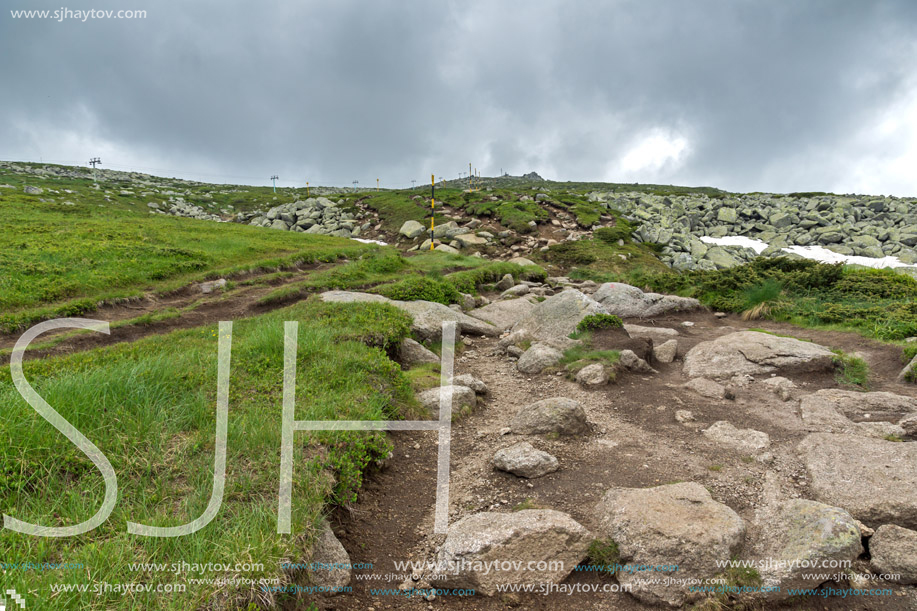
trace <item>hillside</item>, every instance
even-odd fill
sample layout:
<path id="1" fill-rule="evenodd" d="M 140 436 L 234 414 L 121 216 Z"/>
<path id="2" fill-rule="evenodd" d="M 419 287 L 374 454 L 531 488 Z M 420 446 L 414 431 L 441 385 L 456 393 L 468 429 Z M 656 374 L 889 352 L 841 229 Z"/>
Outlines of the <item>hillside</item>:
<path id="1" fill-rule="evenodd" d="M 93 463 L 28 405 L 14 385 L 13 346 L 37 322 L 77 316 L 109 322 L 110 334 L 68 328 L 43 333 L 24 354 L 24 373 L 34 390 L 106 454 L 119 480 L 118 502 L 104 526 L 74 538 L 39 538 L 3 530 L 0 545 L 8 587 L 53 601 L 56 609 L 364 609 L 368 608 L 539 609 L 772 608 L 852 608 L 845 588 L 888 593 L 856 594 L 857 609 L 917 609 L 912 558 L 893 542 L 917 537 L 917 198 L 812 193 L 738 195 L 709 187 L 559 182 L 507 176 L 405 190 L 295 189 L 210 184 L 138 174 L 51 165 L 1 162 L 0 179 L 0 493 L 3 514 L 50 527 L 86 521 L 101 506 L 107 487 Z M 450 534 L 434 533 L 438 448 L 430 430 L 297 430 L 293 436 L 292 535 L 277 533 L 285 391 L 284 322 L 298 321 L 295 420 L 395 421 L 438 420 L 441 382 L 452 383 Z M 214 472 L 218 344 L 231 342 L 225 493 L 214 521 L 194 534 L 166 539 L 129 534 L 126 522 L 168 527 L 191 522 L 208 508 Z M 443 559 L 563 561 L 564 570 L 440 571 Z M 767 559 L 848 562 L 816 577 L 764 565 Z M 681 583 L 653 583 L 619 565 L 679 565 Z M 457 324 L 453 379 L 441 371 L 451 352 L 441 325 Z M 309 562 L 352 563 L 352 570 L 309 569 Z M 150 586 L 128 597 L 106 583 Z M 659 521 L 640 527 L 649 507 Z"/>

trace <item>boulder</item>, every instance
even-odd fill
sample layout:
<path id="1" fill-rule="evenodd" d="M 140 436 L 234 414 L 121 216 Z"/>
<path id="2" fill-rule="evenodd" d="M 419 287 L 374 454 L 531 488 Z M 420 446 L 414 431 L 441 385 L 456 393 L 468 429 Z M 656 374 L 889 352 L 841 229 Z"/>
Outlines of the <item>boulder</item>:
<path id="1" fill-rule="evenodd" d="M 495 468 L 526 478 L 536 478 L 558 470 L 558 461 L 553 455 L 535 448 L 528 442 L 522 441 L 497 451 L 494 455 L 492 462 Z"/>
<path id="2" fill-rule="evenodd" d="M 871 419 L 882 419 L 897 420 L 904 415 L 917 413 L 917 399 L 907 396 L 886 392 L 865 392 L 835 389 L 823 389 L 805 398 L 810 402 L 819 402 L 832 407 L 849 418 L 857 419 L 867 416 Z"/>
<path id="3" fill-rule="evenodd" d="M 654 344 L 660 344 L 679 336 L 678 330 L 664 327 L 649 327 L 630 324 L 623 324 L 624 329 L 631 338 L 648 338 L 653 340 Z"/>
<path id="4" fill-rule="evenodd" d="M 398 355 L 400 361 L 408 366 L 413 365 L 427 363 L 438 363 L 441 358 L 421 344 L 410 338 L 405 338 L 399 346 Z"/>
<path id="5" fill-rule="evenodd" d="M 434 250 L 441 252 L 445 252 L 449 254 L 459 254 L 459 250 L 451 246 L 444 244 L 440 244 L 436 246 L 435 245 Z"/>
<path id="6" fill-rule="evenodd" d="M 862 551 L 860 531 L 854 518 L 845 510 L 809 500 L 791 499 L 764 513 L 760 526 L 761 540 L 756 546 L 761 586 L 771 591 L 762 594 L 768 598 L 777 599 L 788 598 L 788 589 L 813 589 L 828 580 L 818 574 L 819 569 L 812 567 L 833 566 L 833 561 L 854 561 Z"/>
<path id="7" fill-rule="evenodd" d="M 689 377 L 725 378 L 740 374 L 764 374 L 774 372 L 790 372 L 797 373 L 833 370 L 835 354 L 823 346 L 809 342 L 752 331 L 743 331 L 728 334 L 711 341 L 702 342 L 696 345 L 685 355 L 683 372 Z"/>
<path id="8" fill-rule="evenodd" d="M 510 426 L 512 432 L 526 435 L 555 433 L 561 435 L 580 435 L 589 433 L 589 427 L 585 412 L 581 404 L 573 399 L 561 397 L 555 397 L 538 401 L 522 408 L 515 415 Z"/>
<path id="9" fill-rule="evenodd" d="M 535 306 L 529 299 L 512 299 L 496 301 L 483 307 L 471 310 L 468 315 L 489 323 L 493 325 L 502 331 L 508 330 L 531 313 Z"/>
<path id="10" fill-rule="evenodd" d="M 487 244 L 487 239 L 473 234 L 461 234 L 454 237 L 454 239 L 463 247 L 482 246 Z"/>
<path id="11" fill-rule="evenodd" d="M 792 396 L 792 392 L 796 387 L 795 383 L 785 377 L 779 376 L 775 376 L 762 380 L 761 384 L 765 385 L 768 388 L 783 401 L 788 401 Z"/>
<path id="12" fill-rule="evenodd" d="M 462 374 L 454 377 L 450 383 L 457 385 L 465 386 L 471 388 L 478 395 L 489 395 L 489 389 L 483 381 L 469 374 Z"/>
<path id="13" fill-rule="evenodd" d="M 441 395 L 451 393 L 452 399 L 452 412 L 455 413 L 466 407 L 474 408 L 476 405 L 476 393 L 472 389 L 465 386 L 457 385 L 448 385 L 450 386 L 438 387 L 423 392 L 418 395 L 418 401 L 426 408 L 432 412 L 434 419 L 439 418 L 441 401 Z"/>
<path id="14" fill-rule="evenodd" d="M 655 359 L 661 363 L 672 363 L 677 355 L 678 343 L 676 339 L 671 339 L 653 347 L 653 355 Z"/>
<path id="15" fill-rule="evenodd" d="M 43 193 L 43 189 L 38 187 L 30 186 L 32 185 L 26 185 L 23 189 L 26 194 L 38 195 Z"/>
<path id="16" fill-rule="evenodd" d="M 515 264 L 523 266 L 527 266 L 536 265 L 535 263 L 530 260 L 526 258 L 520 257 L 513 257 L 508 262 L 512 264 Z"/>
<path id="17" fill-rule="evenodd" d="M 917 528 L 917 442 L 895 442 L 860 436 L 845 434 L 816 433 L 808 435 L 799 445 L 798 449 L 809 476 L 812 492 L 816 500 L 845 509 L 858 520 L 873 528 L 890 523 L 910 528 Z"/>
<path id="18" fill-rule="evenodd" d="M 607 310 L 595 300 L 574 289 L 567 289 L 553 296 L 538 304 L 523 318 L 513 327 L 513 331 L 526 331 L 532 338 L 541 339 L 548 339 L 558 337 L 566 337 L 575 331 L 578 323 L 589 314 L 608 314 Z"/>
<path id="19" fill-rule="evenodd" d="M 536 343 L 522 354 L 516 364 L 517 370 L 523 373 L 530 374 L 539 374 L 544 370 L 557 364 L 563 357 L 562 352 L 546 344 L 540 343 Z"/>
<path id="20" fill-rule="evenodd" d="M 328 523 L 324 521 L 321 528 L 321 533 L 313 545 L 311 563 L 318 563 L 317 570 L 311 571 L 313 585 L 324 588 L 325 593 L 333 594 L 341 592 L 351 582 L 351 566 L 350 557 L 331 529 Z"/>
<path id="21" fill-rule="evenodd" d="M 513 276 L 510 274 L 505 274 L 500 281 L 496 283 L 495 288 L 498 291 L 505 291 L 515 286 L 515 282 Z"/>
<path id="22" fill-rule="evenodd" d="M 609 376 L 604 366 L 600 363 L 594 363 L 584 367 L 578 371 L 575 377 L 576 381 L 584 386 L 588 387 L 601 386 L 606 384 L 609 380 Z"/>
<path id="23" fill-rule="evenodd" d="M 474 589 L 476 593 L 492 596 L 498 593 L 498 586 L 505 584 L 539 585 L 547 583 L 560 583 L 585 557 L 592 538 L 587 530 L 568 515 L 559 511 L 530 509 L 511 513 L 484 512 L 469 516 L 454 523 L 437 555 L 436 565 L 441 573 L 432 581 L 438 587 Z M 493 567 L 493 562 L 499 563 L 500 569 L 508 566 L 509 570 L 487 570 L 482 567 Z"/>
<path id="24" fill-rule="evenodd" d="M 770 444 L 769 436 L 765 433 L 751 429 L 739 429 L 727 421 L 717 421 L 702 432 L 705 436 L 718 444 L 737 451 L 749 454 L 753 454 L 767 449 Z"/>
<path id="25" fill-rule="evenodd" d="M 899 575 L 899 578 L 890 580 L 903 584 L 917 584 L 917 531 L 890 524 L 879 527 L 869 541 L 869 549 L 871 556 L 870 564 L 874 573 L 882 575 Z"/>
<path id="26" fill-rule="evenodd" d="M 800 402 L 800 415 L 807 431 L 826 433 L 840 433 L 882 438 L 889 436 L 894 436 L 902 438 L 906 435 L 905 430 L 900 426 L 885 421 L 865 422 L 854 422 L 838 411 L 836 402 L 832 400 L 830 394 L 819 391 L 802 398 Z"/>
<path id="27" fill-rule="evenodd" d="M 699 300 L 655 293 L 645 293 L 638 288 L 622 283 L 605 283 L 598 287 L 592 297 L 606 308 L 607 312 L 623 318 L 650 318 L 664 315 L 675 312 L 682 312 L 695 310 L 702 307 Z"/>
<path id="28" fill-rule="evenodd" d="M 412 239 L 423 235 L 426 229 L 422 224 L 414 220 L 409 220 L 404 222 L 404 223 L 399 230 L 399 234 L 409 239 Z"/>
<path id="29" fill-rule="evenodd" d="M 680 579 L 707 579 L 722 571 L 717 562 L 727 562 L 741 549 L 746 529 L 743 519 L 727 506 L 714 501 L 704 486 L 692 482 L 666 485 L 649 488 L 611 488 L 596 506 L 599 529 L 596 537 L 613 539 L 617 544 L 622 564 L 679 566 L 676 575 Z M 632 586 L 632 594 L 642 601 L 651 604 L 666 603 L 675 607 L 684 603 L 690 584 L 678 585 L 665 584 L 662 578 L 654 583 L 653 577 L 666 577 L 662 575 L 619 571 L 616 576 L 620 584 Z"/>
<path id="30" fill-rule="evenodd" d="M 620 350 L 619 363 L 628 370 L 639 373 L 659 373 L 654 369 L 643 359 L 631 350 Z"/>
<path id="31" fill-rule="evenodd" d="M 692 390 L 702 396 L 713 399 L 724 399 L 727 393 L 726 388 L 722 385 L 706 378 L 694 378 L 685 384 L 684 387 Z"/>

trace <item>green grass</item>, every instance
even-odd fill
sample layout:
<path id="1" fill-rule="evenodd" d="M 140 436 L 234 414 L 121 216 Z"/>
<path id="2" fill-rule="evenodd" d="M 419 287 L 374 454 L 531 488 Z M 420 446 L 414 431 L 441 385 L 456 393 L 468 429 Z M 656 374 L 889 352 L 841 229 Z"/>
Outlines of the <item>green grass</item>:
<path id="1" fill-rule="evenodd" d="M 848 355 L 839 350 L 834 350 L 836 355 L 833 360 L 836 368 L 836 372 L 835 377 L 838 384 L 844 386 L 857 386 L 867 391 L 869 387 L 869 369 L 868 365 L 864 359 L 852 355 Z"/>
<path id="2" fill-rule="evenodd" d="M 770 299 L 768 311 L 761 316 L 807 327 L 850 330 L 885 341 L 900 340 L 917 334 L 917 282 L 913 278 L 886 270 L 861 269 L 782 258 L 759 258 L 750 263 L 726 270 L 689 272 L 681 274 L 670 271 L 659 273 L 636 270 L 628 275 L 629 283 L 659 291 L 695 297 L 713 309 L 736 312 L 747 311 L 750 300 Z"/>
<path id="3" fill-rule="evenodd" d="M 139 295 L 149 291 L 166 292 L 195 281 L 236 275 L 253 270 L 271 270 L 359 255 L 379 248 L 351 240 L 270 230 L 231 223 L 218 224 L 213 222 L 149 214 L 145 205 L 109 202 L 88 186 L 88 181 L 82 186 L 71 184 L 75 193 L 58 196 L 30 195 L 20 192 L 0 193 L 0 332 L 14 332 L 43 319 L 87 314 L 97 308 L 99 303 Z M 62 202 L 72 200 L 77 205 L 69 206 Z"/>
<path id="4" fill-rule="evenodd" d="M 618 544 L 613 540 L 609 538 L 607 539 L 596 539 L 591 542 L 588 548 L 587 555 L 587 561 L 590 566 L 602 567 L 602 572 L 610 575 L 614 575 L 620 562 L 620 553 Z"/>
<path id="5" fill-rule="evenodd" d="M 622 320 L 617 315 L 601 314 L 591 314 L 586 316 L 577 324 L 576 331 L 573 335 L 575 339 L 583 334 L 604 329 L 615 328 L 621 328 L 623 324 Z"/>
<path id="6" fill-rule="evenodd" d="M 592 350 L 589 340 L 589 335 L 581 337 L 582 343 L 566 350 L 558 364 L 565 369 L 569 377 L 573 377 L 582 369 L 591 364 L 597 363 L 605 365 L 610 381 L 615 380 L 615 370 L 614 365 L 620 360 L 620 353 L 615 350 Z"/>
<path id="7" fill-rule="evenodd" d="M 39 394 L 99 447 L 113 465 L 119 481 L 119 502 L 108 521 L 90 534 L 72 538 L 37 538 L 3 530 L 0 534 L 0 557 L 6 562 L 82 562 L 83 571 L 7 571 L 3 585 L 51 604 L 51 583 L 183 583 L 188 576 L 129 570 L 129 562 L 262 563 L 265 568 L 240 575 L 249 578 L 281 576 L 280 560 L 305 561 L 317 522 L 329 503 L 351 503 L 361 483 L 363 470 L 390 450 L 384 434 L 365 432 L 297 432 L 294 437 L 293 536 L 276 534 L 279 467 L 284 320 L 299 320 L 296 419 L 394 419 L 418 414 L 409 379 L 385 354 L 410 332 L 409 318 L 393 307 L 377 304 L 325 304 L 311 301 L 235 323 L 233 333 L 226 490 L 222 508 L 212 523 L 194 535 L 164 539 L 128 535 L 126 521 L 163 526 L 187 523 L 201 514 L 211 496 L 217 340 L 215 326 L 191 329 L 64 357 L 26 362 L 24 374 Z M 2 512 L 23 520 L 51 526 L 71 525 L 89 518 L 99 507 L 105 490 L 100 475 L 82 453 L 32 410 L 13 388 L 8 367 L 0 369 L 0 501 Z M 143 609 L 244 608 L 256 593 L 246 588 L 189 584 L 186 593 L 168 595 L 62 594 L 53 599 L 54 609 Z M 192 577 L 217 578 L 232 575 L 211 573 Z"/>

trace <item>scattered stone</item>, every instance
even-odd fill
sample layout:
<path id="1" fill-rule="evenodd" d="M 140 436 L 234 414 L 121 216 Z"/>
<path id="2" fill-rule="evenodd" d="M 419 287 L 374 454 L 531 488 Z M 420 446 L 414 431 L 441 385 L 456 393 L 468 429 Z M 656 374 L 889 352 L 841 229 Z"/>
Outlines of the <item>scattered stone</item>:
<path id="1" fill-rule="evenodd" d="M 661 363 L 672 363 L 675 359 L 678 347 L 678 343 L 676 339 L 671 339 L 658 346 L 654 346 L 653 351 L 654 358 Z"/>
<path id="2" fill-rule="evenodd" d="M 675 410 L 675 417 L 676 421 L 683 424 L 696 421 L 692 412 L 688 410 Z"/>
<path id="3" fill-rule="evenodd" d="M 737 374 L 758 374 L 776 372 L 792 372 L 796 373 L 830 371 L 834 366 L 833 360 L 835 356 L 829 349 L 814 343 L 752 331 L 744 331 L 727 334 L 711 341 L 701 342 L 689 350 L 684 359 L 684 373 L 689 377 L 703 377 L 717 378 L 730 377 Z"/>
<path id="4" fill-rule="evenodd" d="M 726 395 L 726 388 L 722 385 L 706 378 L 694 378 L 684 385 L 684 387 L 694 391 L 702 396 L 713 399 L 724 399 Z"/>
<path id="5" fill-rule="evenodd" d="M 897 382 L 902 383 L 908 382 L 917 383 L 917 354 L 900 372 L 896 379 Z"/>
<path id="6" fill-rule="evenodd" d="M 224 288 L 228 281 L 224 278 L 220 278 L 220 279 L 212 281 L 204 282 L 200 283 L 199 287 L 203 294 L 208 294 L 219 288 Z"/>
<path id="7" fill-rule="evenodd" d="M 408 366 L 426 363 L 438 363 L 441 358 L 421 344 L 410 338 L 405 338 L 399 346 L 398 356 L 400 361 Z"/>
<path id="8" fill-rule="evenodd" d="M 769 436 L 765 433 L 751 429 L 738 429 L 728 421 L 717 421 L 702 432 L 708 438 L 719 444 L 740 452 L 752 454 L 762 451 L 768 448 L 770 444 Z"/>
<path id="9" fill-rule="evenodd" d="M 783 401 L 788 401 L 792 396 L 792 390 L 796 388 L 795 383 L 784 377 L 776 376 L 770 378 L 764 379 L 761 383 L 767 387 Z"/>
<path id="10" fill-rule="evenodd" d="M 511 426 L 514 433 L 527 435 L 555 433 L 561 435 L 581 435 L 589 432 L 589 427 L 584 409 L 580 403 L 572 399 L 561 397 L 555 397 L 542 400 L 522 408 L 518 411 L 512 421 Z"/>
<path id="11" fill-rule="evenodd" d="M 871 556 L 871 564 L 874 573 L 882 575 L 900 575 L 900 579 L 892 580 L 902 584 L 917 585 L 917 531 L 904 528 L 891 524 L 886 524 L 878 528 L 869 542 L 869 548 Z"/>
<path id="12" fill-rule="evenodd" d="M 860 521 L 874 528 L 883 524 L 892 523 L 909 528 L 917 528 L 917 442 L 894 442 L 866 437 L 844 434 L 816 433 L 808 435 L 799 445 L 798 449 L 811 481 L 811 489 L 816 499 L 825 503 L 843 508 Z"/>
<path id="13" fill-rule="evenodd" d="M 527 266 L 536 265 L 535 263 L 530 260 L 526 258 L 520 257 L 513 257 L 508 262 L 512 264 L 515 264 L 523 266 Z"/>
<path id="14" fill-rule="evenodd" d="M 523 373 L 530 374 L 538 374 L 546 369 L 555 365 L 563 358 L 563 354 L 558 350 L 542 343 L 536 343 L 523 353 L 519 358 L 516 365 L 517 370 Z"/>
<path id="15" fill-rule="evenodd" d="M 498 593 L 498 586 L 505 584 L 539 585 L 546 583 L 560 583 L 585 557 L 592 538 L 588 531 L 568 515 L 559 511 L 530 509 L 511 513 L 488 512 L 471 515 L 453 524 L 437 556 L 437 566 L 448 569 L 433 582 L 439 587 L 458 588 L 473 588 L 477 593 L 492 596 Z M 522 559 L 521 569 L 482 571 L 481 566 L 491 566 L 492 561 L 514 563 Z M 531 569 L 538 566 L 545 566 L 543 570 Z"/>
<path id="16" fill-rule="evenodd" d="M 658 565 L 678 565 L 678 579 L 707 579 L 722 571 L 717 562 L 726 562 L 738 552 L 742 545 L 746 529 L 744 521 L 730 507 L 714 501 L 704 486 L 692 482 L 666 485 L 649 488 L 611 488 L 596 506 L 597 517 L 600 525 L 597 537 L 614 539 L 618 546 L 621 564 Z M 651 604 L 665 603 L 678 607 L 685 602 L 690 585 L 673 586 L 660 579 L 656 582 L 640 572 L 619 571 L 616 576 L 620 584 L 633 586 L 632 594 L 642 601 Z"/>
<path id="17" fill-rule="evenodd" d="M 498 450 L 493 457 L 493 464 L 495 468 L 526 478 L 536 478 L 558 470 L 558 461 L 553 455 L 535 448 L 528 442 L 522 441 L 506 448 Z"/>
<path id="18" fill-rule="evenodd" d="M 422 406 L 432 411 L 434 419 L 439 419 L 441 394 L 452 393 L 452 412 L 453 414 L 466 407 L 474 408 L 476 405 L 476 393 L 472 389 L 465 386 L 457 385 L 449 385 L 451 386 L 438 387 L 422 392 L 417 397 Z"/>
<path id="19" fill-rule="evenodd" d="M 489 395 L 489 390 L 486 384 L 481 380 L 469 374 L 461 374 L 452 378 L 452 384 L 464 386 L 471 388 L 477 395 Z"/>
<path id="20" fill-rule="evenodd" d="M 650 318 L 677 312 L 692 311 L 702 307 L 699 300 L 655 293 L 645 293 L 638 288 L 622 283 L 605 283 L 600 286 L 593 295 L 594 299 L 607 309 L 608 313 L 614 314 L 624 318 Z"/>
<path id="21" fill-rule="evenodd" d="M 631 371 L 639 373 L 659 373 L 654 369 L 643 359 L 638 356 L 631 350 L 621 350 L 619 354 L 619 361 L 623 367 Z"/>
<path id="22" fill-rule="evenodd" d="M 787 598 L 789 589 L 815 589 L 827 579 L 810 569 L 814 566 L 834 566 L 833 561 L 854 561 L 862 552 L 861 535 L 855 519 L 845 510 L 809 500 L 793 499 L 782 503 L 774 510 L 765 513 L 766 519 L 760 529 L 762 540 L 757 549 L 762 587 L 774 590 L 763 594 L 766 598 L 779 599 Z"/>
<path id="23" fill-rule="evenodd" d="M 321 533 L 313 545 L 311 562 L 331 567 L 332 568 L 311 571 L 313 585 L 324 587 L 329 594 L 338 593 L 351 582 L 350 557 L 331 529 L 328 523 L 323 521 Z"/>
<path id="24" fill-rule="evenodd" d="M 38 187 L 27 185 L 23 189 L 26 194 L 38 195 L 43 193 L 43 189 Z"/>
<path id="25" fill-rule="evenodd" d="M 531 288 L 525 284 L 520 284 L 507 289 L 502 292 L 500 296 L 502 300 L 503 299 L 509 297 L 520 297 L 528 294 L 531 292 Z"/>
<path id="26" fill-rule="evenodd" d="M 584 367 L 578 371 L 575 377 L 576 381 L 586 387 L 591 387 L 605 385 L 609 380 L 609 376 L 603 365 L 599 363 L 594 363 Z"/>

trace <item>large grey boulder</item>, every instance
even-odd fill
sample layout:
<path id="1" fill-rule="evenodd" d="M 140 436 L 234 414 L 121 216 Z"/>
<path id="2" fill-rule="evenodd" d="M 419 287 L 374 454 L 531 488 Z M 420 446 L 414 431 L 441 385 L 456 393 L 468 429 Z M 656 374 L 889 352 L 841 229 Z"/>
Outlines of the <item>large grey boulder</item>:
<path id="1" fill-rule="evenodd" d="M 563 355 L 560 351 L 546 344 L 541 343 L 537 343 L 533 345 L 520 356 L 516 364 L 517 370 L 523 373 L 530 374 L 539 374 L 544 370 L 555 365 L 562 359 Z"/>
<path id="2" fill-rule="evenodd" d="M 312 584 L 324 588 L 325 592 L 331 594 L 340 593 L 351 581 L 351 562 L 348 554 L 331 529 L 328 523 L 324 521 L 321 527 L 321 533 L 313 545 L 311 562 L 322 567 L 317 570 L 311 571 Z"/>
<path id="3" fill-rule="evenodd" d="M 908 396 L 887 392 L 865 392 L 835 389 L 823 389 L 803 399 L 812 402 L 817 402 L 833 408 L 849 418 L 860 419 L 867 416 L 871 419 L 879 419 L 898 420 L 901 416 L 910 414 L 917 413 L 917 399 Z"/>
<path id="4" fill-rule="evenodd" d="M 907 434 L 901 426 L 888 422 L 881 421 L 861 422 L 854 422 L 844 415 L 838 410 L 838 402 L 832 394 L 823 390 L 803 397 L 800 402 L 800 416 L 808 431 L 812 432 L 849 434 L 880 438 L 891 436 L 902 438 Z"/>
<path id="5" fill-rule="evenodd" d="M 655 359 L 661 363 L 672 363 L 677 355 L 678 343 L 676 339 L 671 339 L 658 345 L 654 345 L 653 350 L 653 355 Z"/>
<path id="6" fill-rule="evenodd" d="M 708 491 L 698 483 L 680 483 L 648 488 L 611 488 L 596 506 L 599 529 L 596 537 L 613 539 L 617 544 L 622 564 L 678 566 L 677 575 L 679 579 L 707 579 L 722 571 L 717 562 L 727 562 L 741 549 L 746 529 L 743 519 L 727 506 L 713 500 Z M 642 601 L 652 604 L 666 603 L 673 606 L 684 604 L 690 584 L 676 585 L 663 583 L 664 578 L 654 582 L 645 572 L 617 572 L 618 583 L 633 587 L 631 593 Z"/>
<path id="7" fill-rule="evenodd" d="M 553 455 L 535 448 L 528 442 L 522 441 L 497 451 L 494 455 L 492 462 L 495 468 L 526 478 L 536 478 L 558 470 L 558 461 Z"/>
<path id="8" fill-rule="evenodd" d="M 871 556 L 871 565 L 874 573 L 882 575 L 898 575 L 901 577 L 891 580 L 904 584 L 917 584 L 917 531 L 900 527 L 896 525 L 889 524 L 879 527 L 869 541 L 869 548 Z"/>
<path id="9" fill-rule="evenodd" d="M 412 365 L 428 363 L 438 363 L 441 358 L 421 344 L 410 338 L 405 338 L 399 346 L 398 355 L 401 362 L 409 366 Z"/>
<path id="10" fill-rule="evenodd" d="M 683 312 L 695 310 L 702 307 L 699 300 L 655 293 L 646 293 L 636 287 L 622 283 L 604 283 L 593 293 L 593 298 L 606 308 L 608 312 L 623 318 L 650 318 L 676 312 Z"/>
<path id="11" fill-rule="evenodd" d="M 910 528 L 917 528 L 917 442 L 895 442 L 847 434 L 814 433 L 809 435 L 799 444 L 798 449 L 809 476 L 815 499 L 844 509 L 860 521 L 873 528 L 890 523 Z"/>
<path id="12" fill-rule="evenodd" d="M 458 384 L 438 387 L 423 392 L 418 395 L 418 400 L 423 406 L 431 411 L 434 418 L 439 418 L 440 413 L 441 397 L 445 396 L 448 400 L 449 393 L 451 393 L 452 403 L 451 409 L 453 414 L 466 407 L 474 408 L 476 405 L 476 394 L 473 389 Z"/>
<path id="13" fill-rule="evenodd" d="M 575 378 L 577 382 L 586 387 L 593 387 L 605 385 L 609 380 L 609 376 L 603 364 L 599 363 L 593 363 L 584 367 L 577 372 Z"/>
<path id="14" fill-rule="evenodd" d="M 512 328 L 513 332 L 526 331 L 532 338 L 541 339 L 547 339 L 567 336 L 574 332 L 578 323 L 589 314 L 608 314 L 607 310 L 595 300 L 575 289 L 567 289 L 553 296 L 538 304 L 522 319 Z"/>
<path id="15" fill-rule="evenodd" d="M 704 397 L 714 399 L 725 399 L 727 392 L 726 388 L 722 385 L 712 380 L 705 378 L 693 378 L 683 386 Z"/>
<path id="16" fill-rule="evenodd" d="M 764 595 L 768 598 L 780 599 L 789 597 L 788 589 L 814 589 L 826 580 L 814 567 L 837 566 L 831 561 L 854 561 L 862 551 L 860 531 L 854 518 L 845 510 L 814 501 L 801 499 L 792 499 L 763 514 L 764 519 L 760 525 L 761 539 L 756 548 L 762 589 L 770 590 Z"/>
<path id="17" fill-rule="evenodd" d="M 727 421 L 717 421 L 702 432 L 705 436 L 720 445 L 741 452 L 752 454 L 765 450 L 770 446 L 770 439 L 766 433 L 750 429 L 739 429 Z"/>
<path id="18" fill-rule="evenodd" d="M 471 515 L 453 524 L 437 555 L 436 564 L 441 573 L 433 583 L 451 588 L 473 588 L 476 593 L 492 596 L 498 593 L 498 587 L 504 584 L 540 585 L 546 583 L 560 583 L 585 557 L 592 538 L 588 531 L 568 515 L 559 511 L 530 509 L 511 513 L 488 512 Z M 482 570 L 483 566 L 493 566 L 494 561 L 501 566 L 519 567 L 509 570 Z"/>
<path id="19" fill-rule="evenodd" d="M 425 227 L 417 221 L 413 220 L 408 220 L 403 224 L 399 230 L 400 234 L 409 239 L 415 238 L 421 235 L 425 232 Z"/>
<path id="20" fill-rule="evenodd" d="M 457 323 L 457 332 L 462 334 L 492 336 L 498 335 L 500 330 L 492 325 L 441 304 L 422 300 L 414 301 L 404 301 L 392 300 L 380 295 L 346 291 L 328 291 L 320 294 L 320 298 L 325 302 L 346 303 L 362 302 L 387 303 L 407 312 L 413 318 L 412 331 L 424 340 L 438 340 L 441 336 L 443 322 L 451 321 Z"/>
<path id="21" fill-rule="evenodd" d="M 531 313 L 535 305 L 530 299 L 521 298 L 517 299 L 501 300 L 470 311 L 468 315 L 489 323 L 493 325 L 502 331 L 508 330 Z"/>
<path id="22" fill-rule="evenodd" d="M 683 371 L 689 377 L 725 378 L 740 374 L 764 374 L 774 372 L 787 372 L 796 373 L 833 370 L 834 353 L 822 346 L 809 342 L 752 331 L 743 331 L 728 334 L 711 341 L 702 342 L 691 348 L 685 356 Z"/>
<path id="23" fill-rule="evenodd" d="M 510 427 L 513 432 L 519 434 L 542 434 L 555 433 L 561 435 L 577 435 L 589 433 L 589 427 L 584 409 L 580 403 L 572 399 L 561 397 L 555 397 L 542 400 L 524 407 L 517 412 L 512 421 Z"/>

